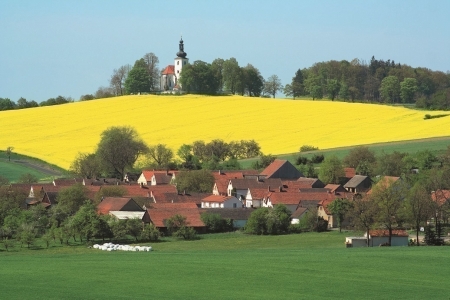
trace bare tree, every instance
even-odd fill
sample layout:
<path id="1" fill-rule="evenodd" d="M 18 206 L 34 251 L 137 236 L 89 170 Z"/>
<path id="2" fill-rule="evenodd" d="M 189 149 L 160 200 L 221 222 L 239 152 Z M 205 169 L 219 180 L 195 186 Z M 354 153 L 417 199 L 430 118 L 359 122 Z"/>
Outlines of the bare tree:
<path id="1" fill-rule="evenodd" d="M 160 76 L 160 72 L 158 68 L 159 59 L 158 58 L 154 53 L 151 52 L 144 55 L 143 58 L 146 64 L 148 73 L 150 78 L 150 90 L 153 91 L 158 89 Z"/>
<path id="2" fill-rule="evenodd" d="M 131 68 L 132 67 L 128 64 L 116 69 L 114 69 L 113 74 L 111 77 L 110 82 L 110 86 L 114 92 L 116 96 L 124 95 L 125 94 L 125 90 L 124 85 L 126 79 Z"/>
<path id="3" fill-rule="evenodd" d="M 268 94 L 273 96 L 274 99 L 276 94 L 276 93 L 283 90 L 283 86 L 278 76 L 276 75 L 271 75 L 264 84 L 264 92 Z"/>
<path id="4" fill-rule="evenodd" d="M 9 162 L 11 159 L 12 152 L 14 149 L 14 147 L 9 146 L 8 148 L 7 146 L 6 153 L 8 157 Z"/>

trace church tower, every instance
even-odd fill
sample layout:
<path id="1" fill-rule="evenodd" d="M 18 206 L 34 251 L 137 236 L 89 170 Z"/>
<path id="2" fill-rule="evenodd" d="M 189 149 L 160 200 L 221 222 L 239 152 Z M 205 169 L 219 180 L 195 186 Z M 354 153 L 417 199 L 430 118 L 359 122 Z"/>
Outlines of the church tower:
<path id="1" fill-rule="evenodd" d="M 182 69 L 188 62 L 188 58 L 186 58 L 187 54 L 188 53 L 184 52 L 184 43 L 181 37 L 179 44 L 179 50 L 176 54 L 177 57 L 175 59 L 174 69 L 175 73 L 175 85 L 177 85 L 179 80 Z"/>

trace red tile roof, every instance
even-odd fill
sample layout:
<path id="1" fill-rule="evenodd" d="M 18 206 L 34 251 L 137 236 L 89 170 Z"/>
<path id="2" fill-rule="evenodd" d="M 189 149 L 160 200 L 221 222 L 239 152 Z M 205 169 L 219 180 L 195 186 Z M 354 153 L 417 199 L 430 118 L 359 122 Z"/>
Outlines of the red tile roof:
<path id="1" fill-rule="evenodd" d="M 106 197 L 98 204 L 97 209 L 98 214 L 107 214 L 111 211 L 122 211 L 125 205 L 129 204 L 130 202 L 134 202 L 135 206 L 138 207 L 140 206 L 136 203 L 135 203 L 133 199 L 128 197 Z M 140 211 L 137 208 L 136 211 Z"/>
<path id="2" fill-rule="evenodd" d="M 232 198 L 236 198 L 232 196 L 231 196 L 211 195 L 202 199 L 202 202 L 213 202 L 222 203 Z"/>
<path id="3" fill-rule="evenodd" d="M 287 161 L 288 160 L 284 160 L 276 159 L 275 160 L 259 174 L 264 175 L 268 178 L 269 178 L 284 165 Z"/>
<path id="4" fill-rule="evenodd" d="M 356 174 L 356 169 L 354 168 L 344 168 L 345 176 L 347 178 L 351 178 L 355 176 Z"/>
<path id="5" fill-rule="evenodd" d="M 151 222 L 157 227 L 162 228 L 166 228 L 164 221 L 172 217 L 177 214 L 181 215 L 185 217 L 189 227 L 203 227 L 205 226 L 201 219 L 199 209 L 195 208 L 179 208 L 175 207 L 173 208 L 164 208 L 148 209 L 147 212 L 150 217 Z"/>
<path id="6" fill-rule="evenodd" d="M 296 192 L 271 192 L 267 195 L 267 199 L 270 199 L 272 205 L 284 204 L 285 205 L 298 205 L 300 201 L 300 193 Z"/>
<path id="7" fill-rule="evenodd" d="M 175 74 L 175 66 L 173 65 L 169 65 L 162 71 L 162 75 L 168 75 Z"/>
<path id="8" fill-rule="evenodd" d="M 438 190 L 432 192 L 431 195 L 432 200 L 438 204 L 440 206 L 441 206 L 447 202 L 450 198 L 450 190 Z"/>
<path id="9" fill-rule="evenodd" d="M 387 230 L 377 229 L 379 230 L 371 230 L 369 231 L 369 235 L 372 237 L 388 237 L 389 235 L 389 231 Z M 407 237 L 409 236 L 407 232 L 404 230 L 392 230 L 392 236 L 403 237 Z"/>
<path id="10" fill-rule="evenodd" d="M 198 208 L 196 204 L 191 202 L 178 203 L 174 203 L 168 202 L 170 203 L 152 203 L 149 208 L 150 209 L 184 209 L 188 208 L 192 209 L 196 209 Z"/>

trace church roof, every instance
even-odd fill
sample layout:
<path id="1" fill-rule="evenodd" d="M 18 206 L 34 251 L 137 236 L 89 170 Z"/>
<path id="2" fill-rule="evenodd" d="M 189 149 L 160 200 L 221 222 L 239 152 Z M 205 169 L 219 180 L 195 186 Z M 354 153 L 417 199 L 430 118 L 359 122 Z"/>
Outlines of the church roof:
<path id="1" fill-rule="evenodd" d="M 168 75 L 175 74 L 175 66 L 173 65 L 169 65 L 162 71 L 162 75 Z"/>

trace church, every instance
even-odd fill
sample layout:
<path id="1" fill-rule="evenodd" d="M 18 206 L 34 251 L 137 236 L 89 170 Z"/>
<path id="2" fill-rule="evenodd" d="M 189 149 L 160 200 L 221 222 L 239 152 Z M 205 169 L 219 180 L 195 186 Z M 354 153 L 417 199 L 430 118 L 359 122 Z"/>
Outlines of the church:
<path id="1" fill-rule="evenodd" d="M 181 84 L 177 81 L 179 81 L 181 72 L 183 67 L 188 63 L 188 58 L 186 58 L 187 54 L 184 50 L 184 43 L 181 37 L 179 44 L 179 50 L 176 54 L 177 57 L 175 58 L 174 65 L 169 65 L 162 71 L 160 79 L 160 90 L 164 92 L 165 91 L 181 91 Z"/>

